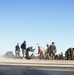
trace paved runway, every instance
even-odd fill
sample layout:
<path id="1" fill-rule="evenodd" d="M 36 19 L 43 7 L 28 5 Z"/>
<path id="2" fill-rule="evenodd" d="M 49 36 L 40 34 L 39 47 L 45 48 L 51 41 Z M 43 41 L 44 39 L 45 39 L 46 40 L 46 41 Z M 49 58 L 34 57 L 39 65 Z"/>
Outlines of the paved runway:
<path id="1" fill-rule="evenodd" d="M 63 61 L 49 60 L 24 60 L 26 59 L 22 60 L 18 59 L 20 60 L 10 59 L 0 59 L 0 75 L 74 75 L 74 61 Z"/>

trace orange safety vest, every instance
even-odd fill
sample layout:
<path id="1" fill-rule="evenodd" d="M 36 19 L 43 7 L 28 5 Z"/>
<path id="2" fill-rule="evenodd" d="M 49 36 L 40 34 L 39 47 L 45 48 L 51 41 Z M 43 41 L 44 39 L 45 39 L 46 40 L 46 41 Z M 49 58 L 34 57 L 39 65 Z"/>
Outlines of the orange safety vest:
<path id="1" fill-rule="evenodd" d="M 40 52 L 44 52 L 44 48 L 42 47 L 40 47 Z"/>

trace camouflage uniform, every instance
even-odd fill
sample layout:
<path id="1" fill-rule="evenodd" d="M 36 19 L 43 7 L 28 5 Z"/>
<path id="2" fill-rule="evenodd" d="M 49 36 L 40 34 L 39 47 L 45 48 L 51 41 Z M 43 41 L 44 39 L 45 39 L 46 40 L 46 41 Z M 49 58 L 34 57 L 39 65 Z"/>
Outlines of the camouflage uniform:
<path id="1" fill-rule="evenodd" d="M 50 50 L 52 58 L 53 61 L 55 59 L 56 47 L 54 44 L 54 42 L 52 42 L 52 44 L 50 46 Z"/>
<path id="2" fill-rule="evenodd" d="M 19 58 L 20 56 L 20 50 L 19 43 L 17 43 L 17 45 L 15 47 L 15 58 Z"/>
<path id="3" fill-rule="evenodd" d="M 50 59 L 51 54 L 50 50 L 50 46 L 51 45 L 47 44 L 46 54 L 46 58 L 49 59 Z"/>
<path id="4" fill-rule="evenodd" d="M 73 58 L 73 48 L 71 48 L 67 49 L 67 51 L 65 53 L 65 58 L 68 60 L 72 60 Z"/>

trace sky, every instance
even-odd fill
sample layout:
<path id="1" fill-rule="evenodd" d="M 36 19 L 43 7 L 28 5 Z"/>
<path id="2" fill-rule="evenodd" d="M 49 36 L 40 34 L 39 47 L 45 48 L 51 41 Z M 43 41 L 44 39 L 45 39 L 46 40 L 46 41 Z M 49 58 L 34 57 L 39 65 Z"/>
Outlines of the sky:
<path id="1" fill-rule="evenodd" d="M 74 47 L 74 0 L 0 0 L 0 55 L 4 55 L 7 51 L 13 51 L 14 54 L 15 52 L 15 45 L 16 45 L 18 41 L 20 46 L 25 39 L 26 41 L 27 47 L 32 46 L 33 46 L 34 49 L 37 43 L 40 43 L 38 44 L 46 49 L 46 44 L 50 44 L 49 45 L 53 42 L 55 42 L 55 44 L 57 48 L 57 54 L 59 54 L 61 52 L 65 53 L 66 50 L 70 47 Z M 37 49 L 36 47 L 35 53 L 38 53 Z"/>

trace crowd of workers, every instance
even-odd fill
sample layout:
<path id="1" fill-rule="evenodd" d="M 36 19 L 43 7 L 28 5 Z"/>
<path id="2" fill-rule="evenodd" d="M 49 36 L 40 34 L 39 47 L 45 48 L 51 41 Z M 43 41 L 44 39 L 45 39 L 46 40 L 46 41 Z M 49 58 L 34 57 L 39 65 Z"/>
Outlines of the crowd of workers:
<path id="1" fill-rule="evenodd" d="M 38 52 L 40 55 L 40 59 L 44 58 L 42 59 L 44 59 L 48 58 L 49 60 L 51 56 L 54 61 L 55 57 L 55 53 L 57 52 L 56 47 L 54 42 L 53 41 L 51 45 L 47 44 L 47 49 L 46 50 L 42 47 L 38 46 Z"/>
<path id="2" fill-rule="evenodd" d="M 42 47 L 38 45 L 38 50 L 39 58 L 42 59 L 47 59 L 45 58 L 51 59 L 49 58 L 51 55 L 52 59 L 55 59 L 56 47 L 54 42 L 53 41 L 51 45 L 47 44 L 47 49 L 45 49 Z M 15 58 L 19 58 L 20 56 L 20 48 L 22 49 L 22 58 L 25 59 L 23 58 L 30 59 L 29 55 L 29 51 L 34 51 L 36 49 L 33 49 L 33 46 L 26 48 L 26 41 L 24 41 L 21 45 L 20 47 L 19 45 L 19 43 L 17 43 L 17 45 L 15 47 Z"/>
<path id="3" fill-rule="evenodd" d="M 21 46 L 19 46 L 19 43 L 17 43 L 17 45 L 15 47 L 15 58 L 19 58 L 20 56 L 20 47 L 21 47 L 22 51 L 22 58 L 25 59 L 23 58 L 30 59 L 29 56 L 29 51 L 34 50 L 32 46 L 27 48 L 26 47 L 26 41 L 24 41 L 21 45 Z"/>
<path id="4" fill-rule="evenodd" d="M 50 45 L 48 44 L 46 45 L 47 47 L 45 50 L 43 46 L 42 48 L 39 44 L 37 44 L 38 48 L 37 46 L 38 50 L 38 54 L 39 54 L 38 58 L 41 59 L 50 59 L 55 60 L 53 59 L 57 59 L 61 60 L 59 59 L 64 60 L 62 59 L 70 60 L 74 60 L 74 48 L 70 48 L 66 50 L 65 55 L 65 56 L 64 58 L 62 51 L 61 54 L 57 55 L 56 53 L 57 51 L 56 47 L 55 42 L 51 42 L 53 43 Z M 17 45 L 15 47 L 15 58 L 20 58 L 20 49 L 22 49 L 22 58 L 25 59 L 23 58 L 30 59 L 29 55 L 29 51 L 34 52 L 35 49 L 33 49 L 33 46 L 31 46 L 27 48 L 26 47 L 26 41 L 24 41 L 21 45 L 20 47 L 18 42 Z"/>

